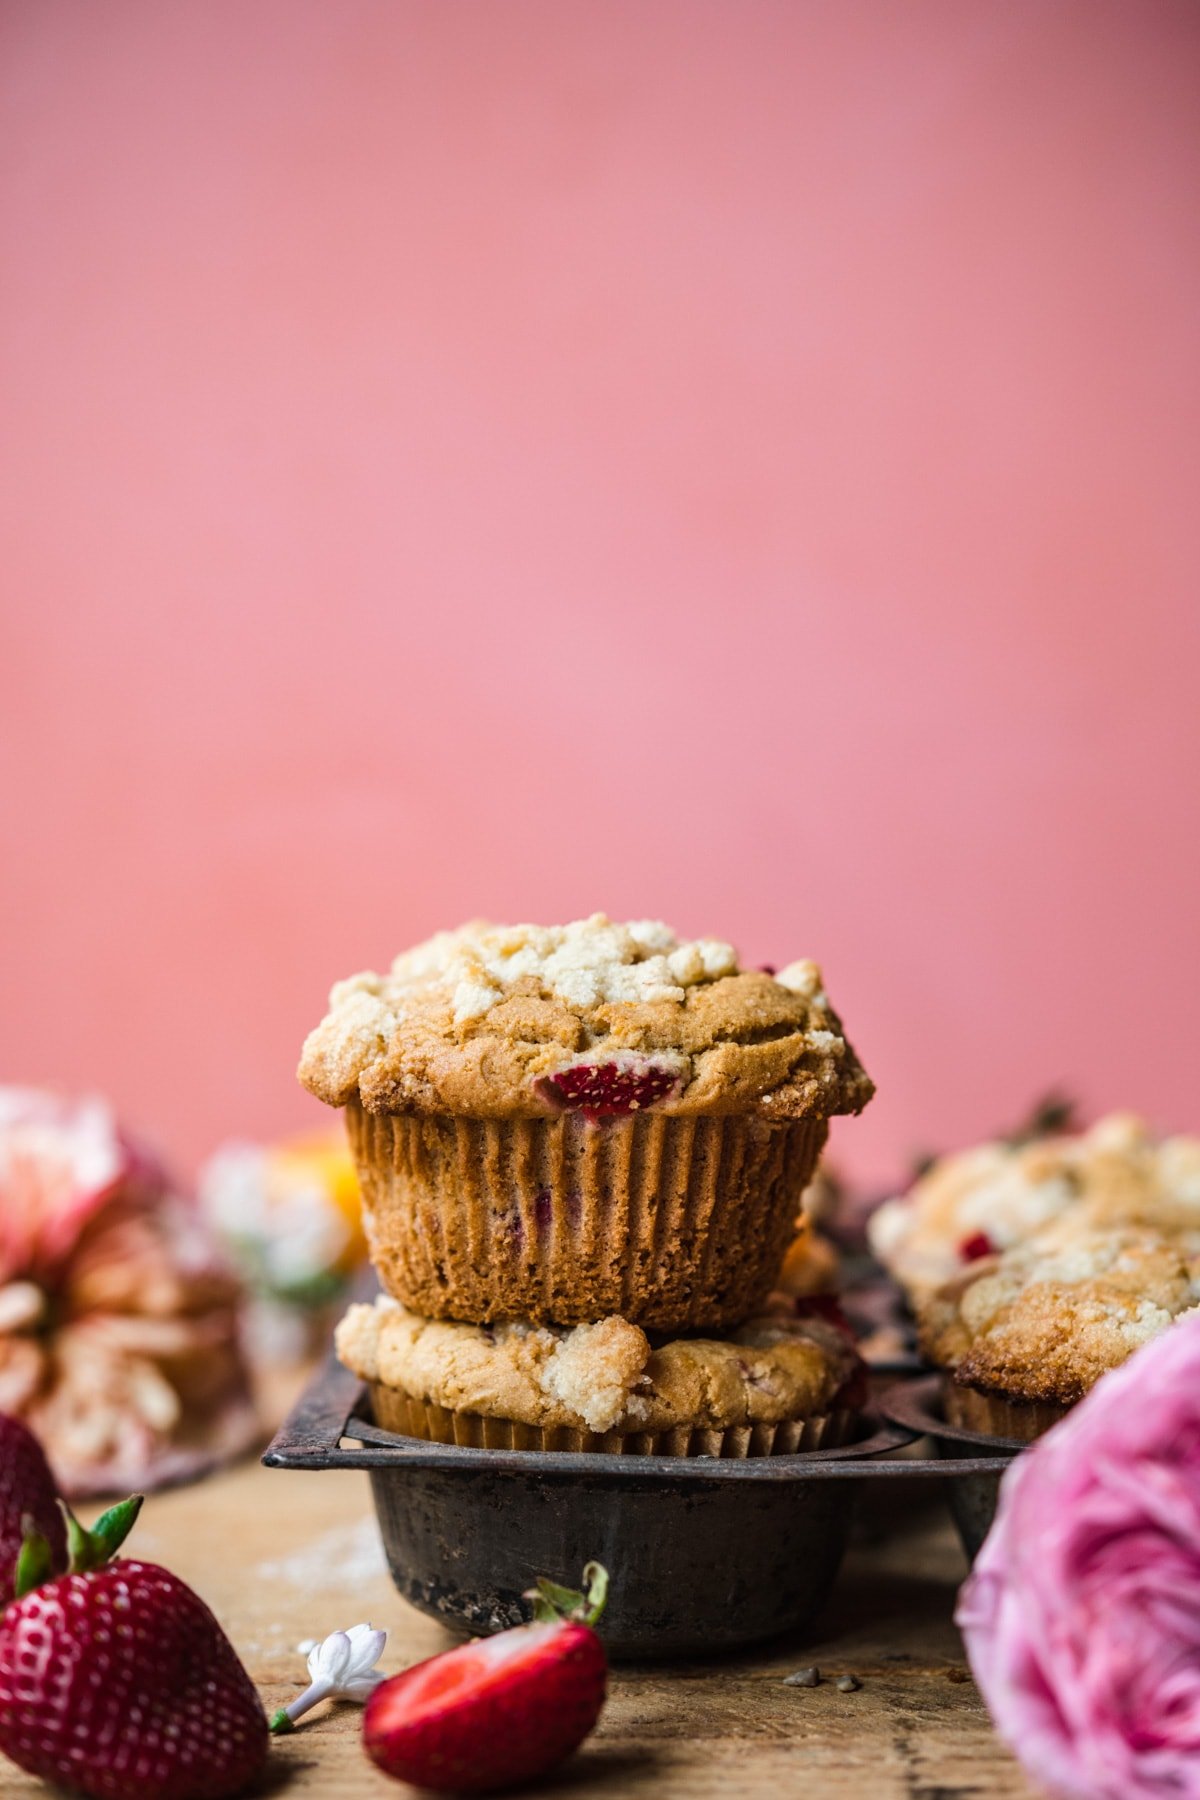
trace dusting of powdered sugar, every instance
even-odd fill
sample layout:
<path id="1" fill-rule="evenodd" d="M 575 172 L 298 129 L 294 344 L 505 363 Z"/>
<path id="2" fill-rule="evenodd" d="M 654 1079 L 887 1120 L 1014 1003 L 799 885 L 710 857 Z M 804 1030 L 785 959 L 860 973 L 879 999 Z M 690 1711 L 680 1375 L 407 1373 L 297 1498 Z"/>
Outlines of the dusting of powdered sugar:
<path id="1" fill-rule="evenodd" d="M 376 1522 L 368 1517 L 351 1525 L 338 1527 L 322 1534 L 290 1555 L 261 1563 L 254 1572 L 264 1582 L 284 1582 L 294 1587 L 307 1590 L 347 1589 L 388 1577 L 388 1570 Z"/>

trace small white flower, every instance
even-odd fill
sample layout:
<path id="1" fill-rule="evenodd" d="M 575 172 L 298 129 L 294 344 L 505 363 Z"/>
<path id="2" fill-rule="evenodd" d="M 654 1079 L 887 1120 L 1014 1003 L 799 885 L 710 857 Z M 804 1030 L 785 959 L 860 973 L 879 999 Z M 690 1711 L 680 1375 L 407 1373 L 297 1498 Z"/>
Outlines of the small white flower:
<path id="1" fill-rule="evenodd" d="M 362 1622 L 347 1630 L 334 1632 L 322 1641 L 300 1646 L 309 1649 L 307 1661 L 310 1684 L 289 1706 L 277 1712 L 271 1724 L 273 1732 L 291 1731 L 296 1720 L 326 1698 L 345 1699 L 363 1703 L 386 1676 L 375 1667 L 386 1645 L 387 1633 Z"/>

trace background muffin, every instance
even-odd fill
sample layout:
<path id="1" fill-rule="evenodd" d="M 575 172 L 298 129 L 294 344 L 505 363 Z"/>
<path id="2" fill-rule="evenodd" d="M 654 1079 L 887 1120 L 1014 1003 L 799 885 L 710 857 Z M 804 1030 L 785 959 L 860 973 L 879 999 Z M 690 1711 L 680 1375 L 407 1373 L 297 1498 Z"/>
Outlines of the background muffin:
<path id="1" fill-rule="evenodd" d="M 1088 1392 L 1100 1377 L 1165 1330 L 1200 1301 L 1200 1235 L 1165 1236 L 1145 1227 L 1093 1228 L 1071 1214 L 1023 1245 L 981 1264 L 927 1300 L 921 1311 L 921 1342 L 926 1355 L 950 1375 L 944 1394 L 949 1421 L 997 1435 L 1026 1438 L 1038 1435 Z"/>
<path id="2" fill-rule="evenodd" d="M 428 1318 L 588 1322 L 612 1312 L 657 1330 L 718 1326 L 744 1319 L 764 1298 L 778 1269 L 833 1114 L 860 1111 L 873 1091 L 809 962 L 794 963 L 776 976 L 739 969 L 733 948 L 716 940 L 680 941 L 658 922 L 618 925 L 597 914 L 562 928 L 472 926 L 444 934 L 398 958 L 388 975 L 360 975 L 334 988 L 329 1015 L 305 1043 L 299 1079 L 328 1104 L 344 1107 L 362 1184 L 372 1259 L 387 1291 Z"/>
<path id="3" fill-rule="evenodd" d="M 1200 1226 L 1200 1139 L 1189 1137 L 1157 1138 L 1143 1121 L 1132 1114 L 1114 1113 L 1082 1133 L 1021 1134 L 937 1159 L 904 1196 L 886 1202 L 873 1213 L 867 1226 L 871 1249 L 917 1303 L 977 1259 L 1024 1242 L 1066 1212 L 1085 1208 L 1095 1225 L 1143 1224 L 1173 1230 Z"/>
<path id="4" fill-rule="evenodd" d="M 822 1318 L 770 1315 L 748 1322 L 725 1339 L 677 1338 L 653 1345 L 641 1329 L 618 1316 L 568 1329 L 513 1323 L 491 1327 L 424 1320 L 385 1297 L 370 1305 L 353 1306 L 337 1330 L 337 1349 L 343 1363 L 370 1384 L 376 1421 L 391 1430 L 444 1441 L 500 1447 L 736 1457 L 812 1449 L 842 1440 L 860 1393 L 862 1368 L 848 1333 Z"/>

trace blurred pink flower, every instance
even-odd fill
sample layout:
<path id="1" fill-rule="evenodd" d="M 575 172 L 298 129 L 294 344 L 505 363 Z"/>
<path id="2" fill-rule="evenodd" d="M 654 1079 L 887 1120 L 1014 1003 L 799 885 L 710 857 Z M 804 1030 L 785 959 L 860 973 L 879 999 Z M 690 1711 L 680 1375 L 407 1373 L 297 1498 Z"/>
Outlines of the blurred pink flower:
<path id="1" fill-rule="evenodd" d="M 93 1097 L 67 1102 L 41 1090 L 0 1087 L 0 1285 L 16 1277 L 41 1278 L 52 1276 L 90 1218 L 99 1211 L 132 1167 L 132 1160 L 104 1103 Z"/>
<path id="2" fill-rule="evenodd" d="M 1014 1464 L 1003 1480 L 998 1517 L 959 1599 L 958 1616 L 972 1669 L 999 1732 L 1036 1781 L 1070 1800 L 1131 1800 L 1200 1797 L 1200 1314 L 1191 1314 L 1099 1383 L 1086 1400 Z"/>
<path id="3" fill-rule="evenodd" d="M 62 1491 L 74 1497 L 149 1487 L 189 1477 L 248 1447 L 259 1430 L 238 1337 L 239 1285 L 222 1262 L 193 1205 L 173 1192 L 157 1163 L 122 1134 L 108 1105 L 101 1099 L 66 1100 L 38 1089 L 0 1087 L 0 1411 L 22 1418 L 40 1438 Z"/>

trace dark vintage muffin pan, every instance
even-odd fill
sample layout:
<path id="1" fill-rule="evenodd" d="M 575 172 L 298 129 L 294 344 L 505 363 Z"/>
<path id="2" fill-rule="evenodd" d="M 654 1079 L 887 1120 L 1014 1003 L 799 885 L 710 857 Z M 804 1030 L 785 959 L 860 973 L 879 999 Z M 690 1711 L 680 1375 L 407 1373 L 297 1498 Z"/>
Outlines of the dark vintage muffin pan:
<path id="1" fill-rule="evenodd" d="M 932 1414 L 905 1420 L 895 1385 L 864 1415 L 861 1438 L 837 1449 L 737 1460 L 472 1449 L 390 1434 L 373 1425 L 365 1388 L 331 1358 L 311 1383 L 263 1457 L 267 1466 L 291 1470 L 364 1469 L 369 1473 L 385 1550 L 394 1583 L 405 1599 L 457 1632 L 492 1633 L 528 1617 L 525 1594 L 540 1574 L 574 1584 L 587 1560 L 599 1559 L 613 1579 L 602 1633 L 612 1656 L 630 1658 L 724 1651 L 809 1625 L 830 1593 L 845 1547 L 855 1500 L 865 1483 L 949 1477 L 953 1483 L 982 1482 L 994 1488 L 1012 1451 L 947 1456 L 941 1439 L 936 1456 L 895 1455 L 938 1422 Z M 963 1525 L 964 1510 L 954 1507 L 965 1540 L 978 1541 Z"/>
<path id="2" fill-rule="evenodd" d="M 981 1434 L 949 1424 L 944 1417 L 941 1401 L 942 1376 L 933 1373 L 912 1381 L 895 1383 L 880 1397 L 879 1410 L 888 1420 L 916 1436 L 931 1438 L 946 1484 L 948 1502 L 968 1558 L 973 1561 L 995 1518 L 1002 1475 L 1017 1452 L 1028 1447 L 1026 1442 Z"/>

